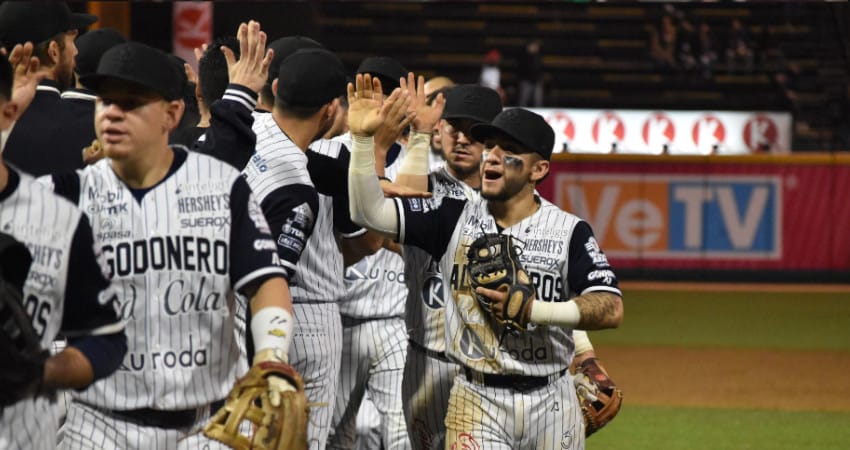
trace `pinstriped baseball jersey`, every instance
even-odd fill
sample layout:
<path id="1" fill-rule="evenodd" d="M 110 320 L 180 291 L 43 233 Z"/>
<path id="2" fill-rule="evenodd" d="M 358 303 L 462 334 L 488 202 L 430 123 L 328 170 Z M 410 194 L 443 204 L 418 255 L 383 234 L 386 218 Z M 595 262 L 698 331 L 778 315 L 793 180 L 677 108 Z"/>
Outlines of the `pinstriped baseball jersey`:
<path id="1" fill-rule="evenodd" d="M 437 352 L 445 352 L 445 333 L 443 284 L 437 261 L 426 251 L 416 246 L 404 245 L 405 274 L 408 291 L 406 306 L 406 323 L 410 339 L 430 350 Z M 438 204 L 443 198 L 471 199 L 478 196 L 478 192 L 451 175 L 444 166 L 428 175 L 434 204 Z"/>
<path id="2" fill-rule="evenodd" d="M 256 196 L 276 240 L 278 252 L 290 280 L 292 290 L 299 282 L 298 278 L 292 278 L 296 273 L 296 267 L 315 225 L 318 212 L 318 197 L 307 170 L 307 157 L 280 129 L 270 114 L 256 114 L 253 129 L 257 136 L 256 151 L 243 170 L 243 175 Z"/>
<path id="3" fill-rule="evenodd" d="M 116 333 L 122 330 L 124 324 L 118 319 L 116 305 L 106 300 L 99 302 L 99 293 L 109 285 L 95 251 L 91 227 L 82 212 L 27 175 L 10 168 L 8 185 L 0 194 L 0 231 L 7 233 L 26 245 L 32 256 L 32 264 L 23 289 L 23 303 L 46 349 L 60 331 L 68 337 Z M 55 448 L 57 423 L 55 413 L 56 404 L 42 397 L 32 400 L 25 400 L 5 409 L 0 417 L 0 448 Z"/>
<path id="4" fill-rule="evenodd" d="M 345 275 L 345 280 L 347 291 L 344 299 L 340 304 L 340 311 L 345 316 L 355 318 L 377 318 L 404 317 L 404 303 L 407 296 L 407 288 L 405 282 L 404 260 L 399 254 L 385 249 L 381 249 L 374 254 L 365 257 L 353 265 L 346 268 Z M 391 179 L 395 179 L 404 155 L 400 154 L 385 171 L 385 176 Z"/>
<path id="5" fill-rule="evenodd" d="M 571 330 L 552 326 L 537 326 L 518 336 L 509 336 L 499 345 L 502 328 L 478 305 L 467 278 L 466 263 L 468 246 L 483 233 L 511 234 L 520 242 L 520 259 L 536 286 L 538 301 L 560 302 L 590 291 L 609 291 L 620 295 L 615 275 L 586 222 L 537 196 L 540 206 L 535 213 L 509 228 L 500 231 L 487 208 L 487 201 L 479 198 L 469 201 L 446 198 L 438 205 L 417 199 L 399 200 L 400 219 L 399 236 L 402 242 L 421 247 L 440 260 L 439 267 L 443 275 L 443 292 L 453 300 L 446 302 L 446 350 L 449 357 L 478 372 L 535 376 L 551 375 L 569 367 L 574 349 Z"/>
<path id="6" fill-rule="evenodd" d="M 76 198 L 81 209 L 91 217 L 96 240 L 104 254 L 112 282 L 122 302 L 120 312 L 127 323 L 128 353 L 120 369 L 112 376 L 96 383 L 76 397 L 81 401 L 107 409 L 123 410 L 147 407 L 164 410 L 193 408 L 224 398 L 238 375 L 246 368 L 245 358 L 235 341 L 234 325 L 237 303 L 246 301 L 235 292 L 247 285 L 284 274 L 265 220 L 247 184 L 236 169 L 216 159 L 174 147 L 174 163 L 168 176 L 139 199 L 116 175 L 107 159 L 76 173 L 76 193 L 73 180 L 53 178 L 57 190 Z"/>

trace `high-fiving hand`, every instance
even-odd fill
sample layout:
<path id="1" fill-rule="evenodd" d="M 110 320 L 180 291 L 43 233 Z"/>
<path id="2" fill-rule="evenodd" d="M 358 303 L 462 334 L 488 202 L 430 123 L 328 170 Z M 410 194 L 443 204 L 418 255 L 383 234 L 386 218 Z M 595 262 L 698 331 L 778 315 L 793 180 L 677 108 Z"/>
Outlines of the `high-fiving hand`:
<path id="1" fill-rule="evenodd" d="M 373 78 L 368 74 L 357 74 L 354 84 L 348 83 L 347 90 L 349 107 L 348 112 L 349 129 L 353 136 L 373 136 L 376 131 L 390 115 L 397 116 L 398 109 L 407 110 L 411 100 L 408 92 L 396 89 L 384 100 L 381 84 L 378 78 Z"/>

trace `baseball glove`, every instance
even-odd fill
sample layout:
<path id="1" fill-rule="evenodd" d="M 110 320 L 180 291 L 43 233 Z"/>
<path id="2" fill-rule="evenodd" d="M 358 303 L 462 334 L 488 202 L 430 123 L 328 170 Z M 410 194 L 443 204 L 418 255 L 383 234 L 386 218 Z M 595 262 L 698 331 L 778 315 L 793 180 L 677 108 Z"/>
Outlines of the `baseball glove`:
<path id="1" fill-rule="evenodd" d="M 505 327 L 505 331 L 514 333 L 527 330 L 530 317 L 531 303 L 535 295 L 535 289 L 528 274 L 521 265 L 513 236 L 489 233 L 481 236 L 470 245 L 467 254 L 468 261 L 467 269 L 471 286 L 474 292 L 478 286 L 507 293 L 506 299 L 502 301 L 489 298 L 476 292 L 475 296 L 480 306 L 494 317 L 498 323 Z"/>
<path id="2" fill-rule="evenodd" d="M 0 278 L 0 358 L 4 363 L 0 372 L 0 408 L 12 405 L 25 398 L 33 397 L 40 392 L 43 381 L 44 364 L 49 355 L 42 347 L 40 338 L 33 328 L 30 317 L 24 310 L 22 301 L 23 293 L 23 284 L 27 277 L 32 259 L 27 247 L 8 234 L 0 233 L 0 257 L 2 272 Z"/>
<path id="3" fill-rule="evenodd" d="M 282 362 L 265 361 L 254 364 L 246 375 L 237 382 L 229 394 L 224 405 L 210 420 L 204 429 L 204 433 L 207 437 L 221 442 L 237 450 L 307 450 L 307 431 L 308 409 L 302 377 L 290 366 Z M 252 423 L 253 435 L 247 436 L 240 433 L 240 426 L 246 421 Z M 280 382 L 288 383 L 287 389 L 280 390 Z"/>
<path id="4" fill-rule="evenodd" d="M 585 435 L 590 436 L 615 418 L 622 405 L 623 393 L 609 377 L 606 371 L 596 358 L 589 358 L 577 366 L 573 379 L 585 422 Z"/>

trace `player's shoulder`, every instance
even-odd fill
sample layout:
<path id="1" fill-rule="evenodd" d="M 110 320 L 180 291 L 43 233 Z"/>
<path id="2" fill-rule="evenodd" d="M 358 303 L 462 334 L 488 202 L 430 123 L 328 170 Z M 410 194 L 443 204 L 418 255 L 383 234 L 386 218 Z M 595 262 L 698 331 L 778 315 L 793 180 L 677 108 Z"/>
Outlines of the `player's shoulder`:
<path id="1" fill-rule="evenodd" d="M 26 214 L 12 214 L 16 217 L 23 218 L 30 225 L 36 225 L 48 226 L 55 222 L 65 227 L 70 223 L 76 224 L 83 215 L 82 211 L 72 202 L 54 193 L 52 189 L 30 175 L 11 167 L 10 170 L 14 170 L 18 177 L 18 185 L 14 192 L 2 202 L 4 210 L 13 211 L 19 206 L 26 209 Z M 0 228 L 4 230 L 12 226 L 10 220 L 5 222 Z M 68 231 L 67 227 L 64 231 Z"/>
<path id="2" fill-rule="evenodd" d="M 584 221 L 581 217 L 562 209 L 553 203 L 540 196 L 537 196 L 540 202 L 540 208 L 536 215 L 538 221 L 548 227 L 555 227 L 563 229 L 573 229 L 577 223 Z"/>
<path id="3" fill-rule="evenodd" d="M 209 155 L 197 152 L 193 152 L 183 147 L 178 147 L 175 151 L 185 151 L 187 154 L 185 163 L 180 169 L 196 173 L 206 173 L 212 176 L 217 176 L 221 179 L 230 180 L 235 180 L 241 176 L 241 171 L 235 168 L 231 165 Z"/>
<path id="4" fill-rule="evenodd" d="M 341 154 L 348 151 L 348 148 L 343 138 L 338 137 L 331 139 L 320 139 L 311 143 L 309 149 L 315 152 L 332 158 L 339 158 Z"/>

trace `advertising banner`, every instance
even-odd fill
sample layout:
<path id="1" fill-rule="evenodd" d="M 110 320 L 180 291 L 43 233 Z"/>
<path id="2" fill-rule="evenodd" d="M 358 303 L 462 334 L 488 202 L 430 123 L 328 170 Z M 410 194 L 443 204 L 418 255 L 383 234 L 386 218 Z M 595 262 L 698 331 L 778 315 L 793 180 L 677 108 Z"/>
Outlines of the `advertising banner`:
<path id="1" fill-rule="evenodd" d="M 792 129 L 791 113 L 779 112 L 679 111 L 568 109 L 539 108 L 533 110 L 545 117 L 556 133 L 555 152 L 586 153 L 699 155 L 721 154 L 788 153 L 791 147 Z"/>
<path id="2" fill-rule="evenodd" d="M 207 1 L 190 2 L 186 1 L 178 1 L 173 3 L 173 51 L 175 55 L 181 58 L 193 67 L 197 72 L 197 64 L 194 52 L 194 48 L 198 48 L 212 40 L 212 30 L 213 2 Z"/>
<path id="3" fill-rule="evenodd" d="M 557 155 L 553 159 L 551 175 L 537 190 L 562 208 L 588 221 L 602 247 L 616 266 L 625 268 L 693 269 L 850 270 L 850 203 L 845 196 L 850 190 L 850 157 L 778 157 L 769 155 L 734 157 L 680 157 Z"/>

